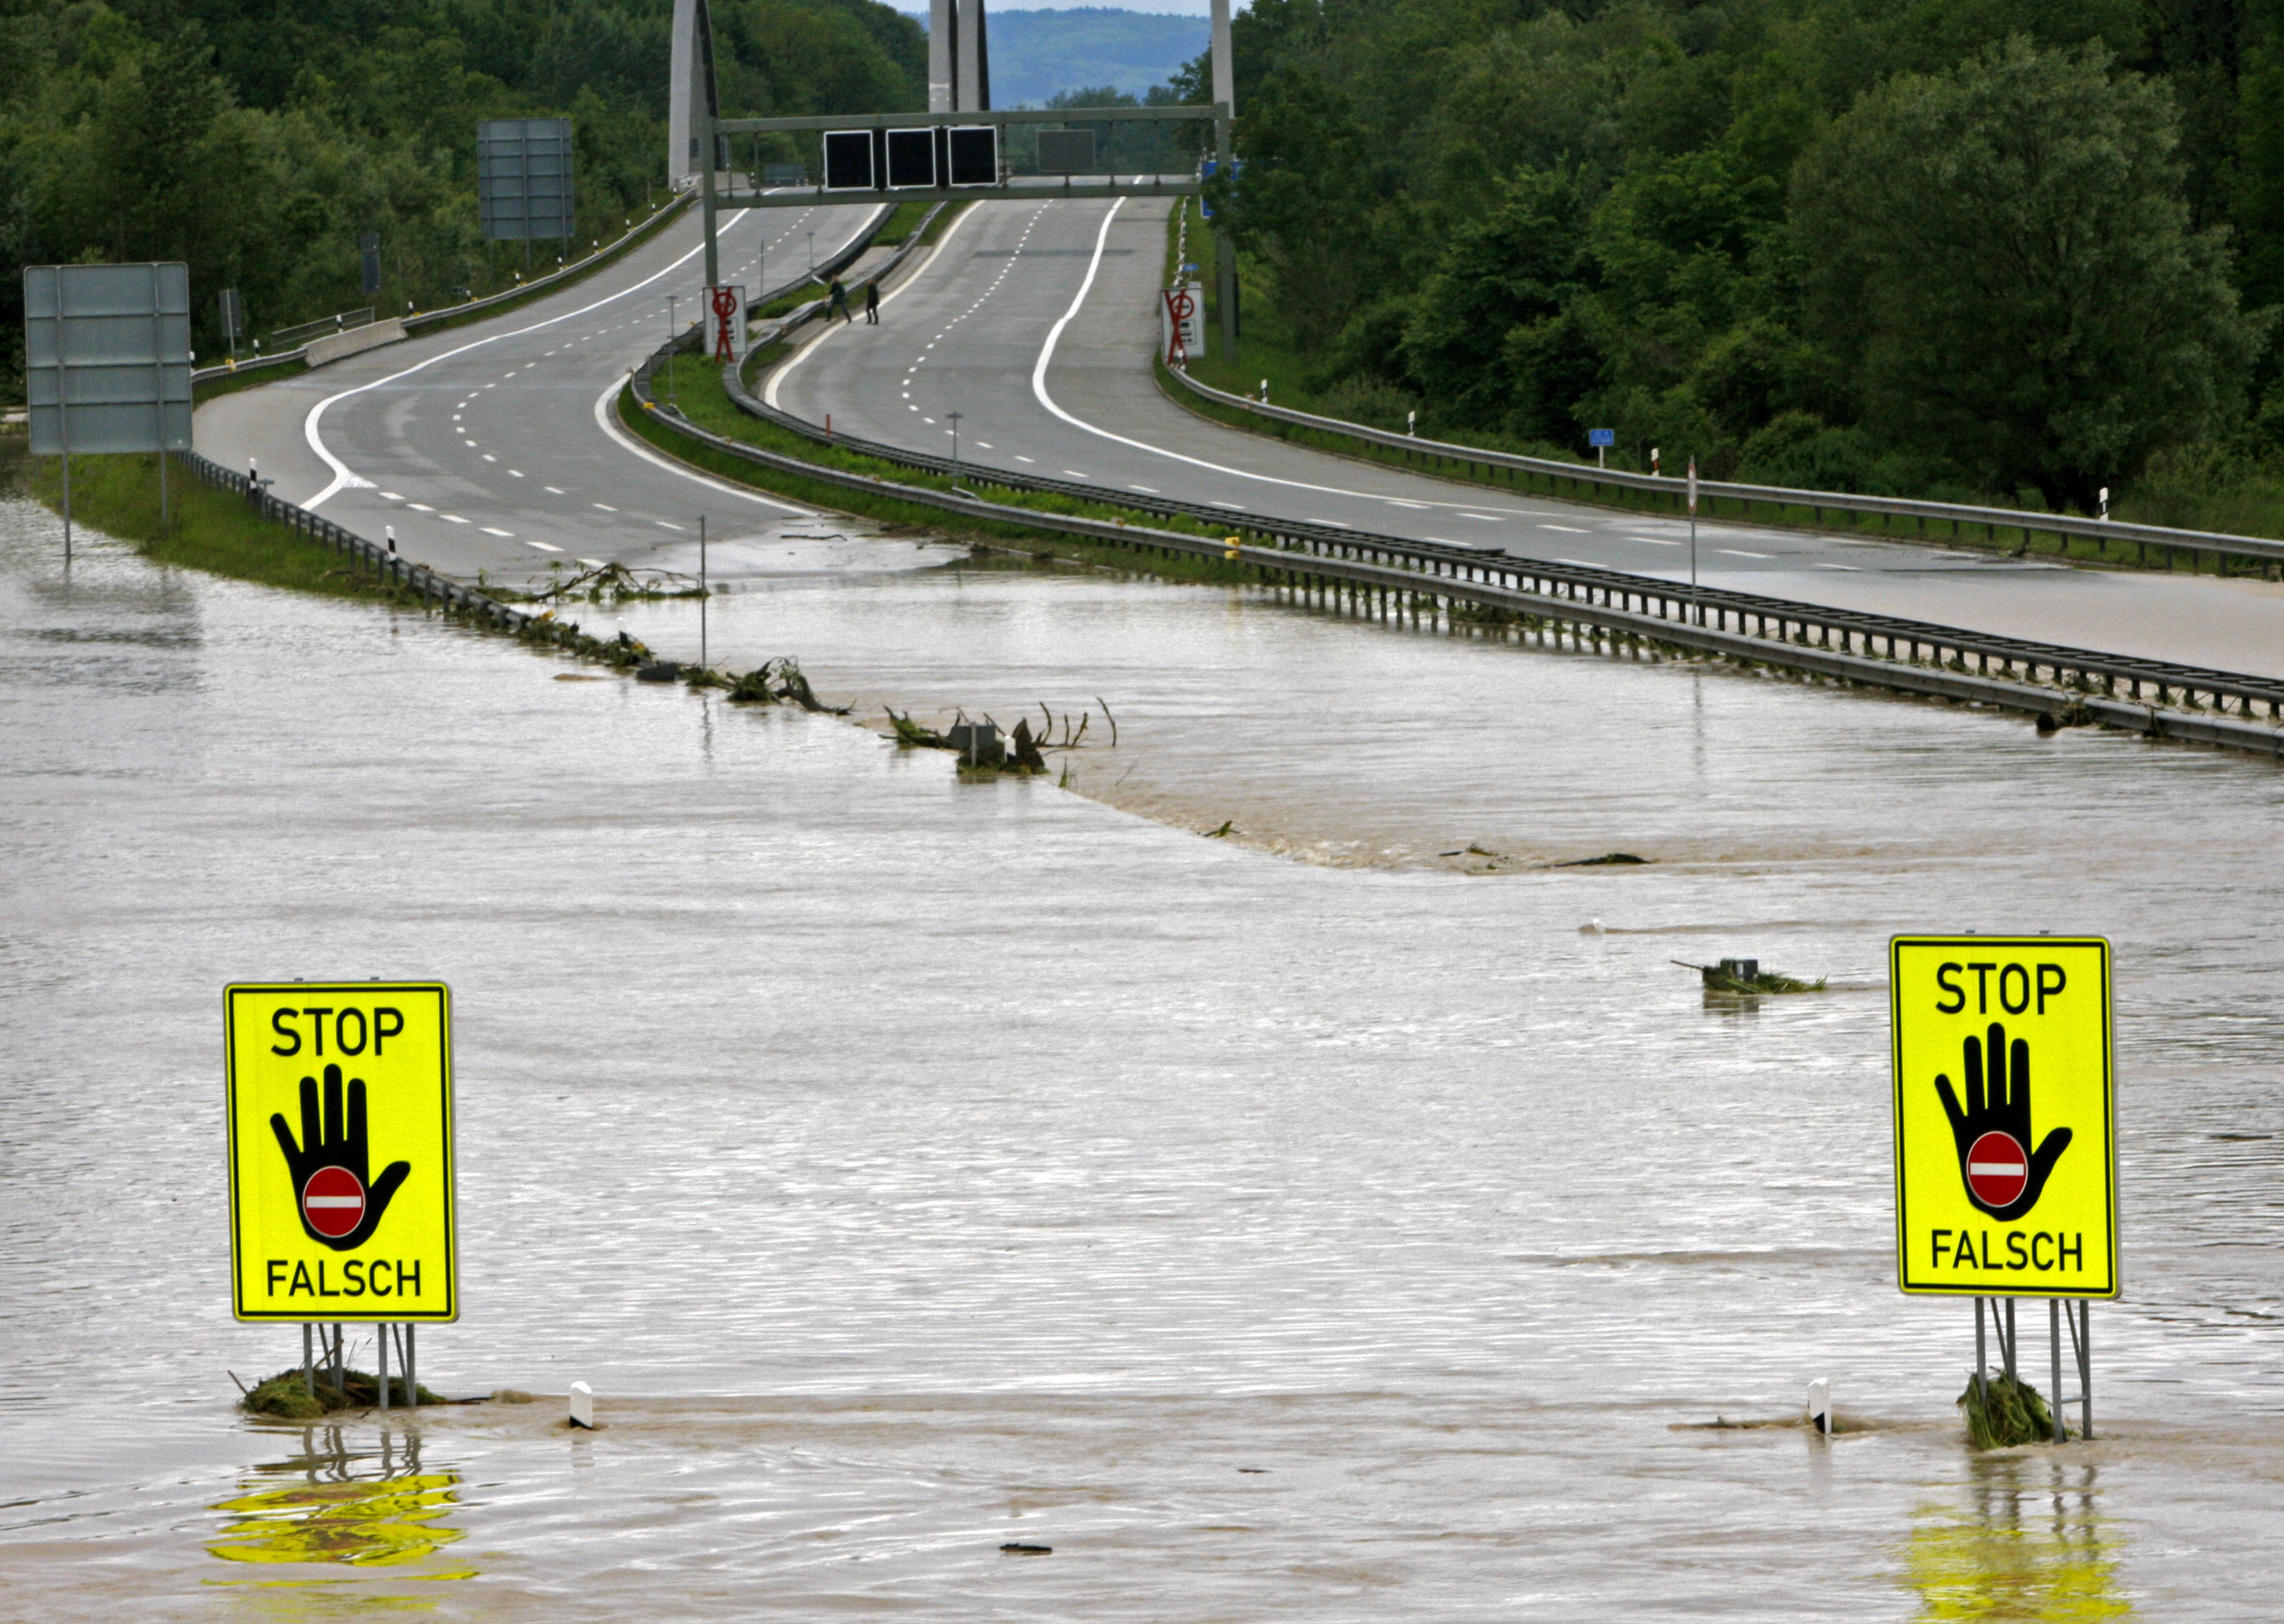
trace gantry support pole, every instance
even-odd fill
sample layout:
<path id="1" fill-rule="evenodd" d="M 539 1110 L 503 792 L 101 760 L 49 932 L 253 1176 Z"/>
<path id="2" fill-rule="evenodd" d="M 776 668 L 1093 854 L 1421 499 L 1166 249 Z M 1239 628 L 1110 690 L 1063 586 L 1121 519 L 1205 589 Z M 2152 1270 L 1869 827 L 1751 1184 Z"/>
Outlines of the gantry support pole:
<path id="1" fill-rule="evenodd" d="M 1220 110 L 1215 122 L 1216 173 L 1227 177 L 1233 174 L 1234 153 L 1232 127 L 1234 113 L 1234 78 L 1231 39 L 1231 0 L 1210 0 L 1210 42 L 1213 99 Z M 1234 239 L 1224 224 L 1217 224 L 1216 231 L 1216 295 L 1225 355 L 1233 361 L 1238 354 L 1239 317 L 1239 287 Z"/>

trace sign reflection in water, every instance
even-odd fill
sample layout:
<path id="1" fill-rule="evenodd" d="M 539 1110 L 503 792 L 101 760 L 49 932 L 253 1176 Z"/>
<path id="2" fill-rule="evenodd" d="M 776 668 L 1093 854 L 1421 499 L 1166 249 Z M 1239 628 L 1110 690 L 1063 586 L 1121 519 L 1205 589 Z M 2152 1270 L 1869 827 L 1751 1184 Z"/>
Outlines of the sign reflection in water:
<path id="1" fill-rule="evenodd" d="M 391 1568 L 425 1562 L 465 1535 L 441 1520 L 456 1504 L 460 1476 L 451 1471 L 423 1472 L 418 1439 L 381 1435 L 379 1449 L 350 1450 L 340 1427 L 304 1429 L 302 1454 L 267 1468 L 241 1486 L 246 1492 L 213 1508 L 233 1519 L 207 1548 L 216 1557 L 233 1562 L 282 1565 L 327 1564 Z M 450 1568 L 398 1576 L 434 1580 L 473 1578 L 475 1570 L 461 1563 Z M 337 1582 L 315 1577 L 300 1582 Z M 295 1582 L 266 1578 L 263 1583 Z"/>
<path id="2" fill-rule="evenodd" d="M 1921 1620 L 2093 1620 L 2128 1617 L 2134 1608 L 2116 1588 L 2116 1566 L 2123 1543 L 2100 1518 L 2096 1468 L 2092 1464 L 1991 1455 L 1974 1460 L 1966 1510 L 1929 1509 L 1904 1552 L 1904 1581 L 1922 1597 Z"/>

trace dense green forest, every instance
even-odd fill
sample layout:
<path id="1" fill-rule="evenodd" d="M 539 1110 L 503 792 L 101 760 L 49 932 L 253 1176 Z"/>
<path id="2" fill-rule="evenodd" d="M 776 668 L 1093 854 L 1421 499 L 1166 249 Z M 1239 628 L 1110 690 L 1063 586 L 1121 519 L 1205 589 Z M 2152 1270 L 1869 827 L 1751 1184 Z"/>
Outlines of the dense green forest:
<path id="1" fill-rule="evenodd" d="M 2284 0 L 1257 0 L 1235 25 L 1243 171 L 1227 199 L 1265 341 L 1306 358 L 1309 393 L 1347 414 L 1505 444 L 1581 450 L 1588 427 L 1612 427 L 1631 467 L 1661 447 L 1664 466 L 1770 482 L 2090 507 L 2101 487 L 2269 478 L 2284 464 L 2284 361 L 2273 309 L 2284 297 Z"/>
<path id="2" fill-rule="evenodd" d="M 475 125 L 481 118 L 561 115 L 575 121 L 578 247 L 611 238 L 664 194 L 670 0 L 6 0 L 0 3 L 0 398 L 21 400 L 21 266 L 81 260 L 184 260 L 190 263 L 200 353 L 218 349 L 217 291 L 236 286 L 255 334 L 363 304 L 359 236 L 373 231 L 382 243 L 382 309 L 434 308 L 456 287 L 496 288 L 523 266 L 523 246 L 481 241 L 474 196 Z M 926 38 L 915 21 L 873 0 L 716 0 L 712 6 L 724 112 L 735 117 L 924 106 Z"/>

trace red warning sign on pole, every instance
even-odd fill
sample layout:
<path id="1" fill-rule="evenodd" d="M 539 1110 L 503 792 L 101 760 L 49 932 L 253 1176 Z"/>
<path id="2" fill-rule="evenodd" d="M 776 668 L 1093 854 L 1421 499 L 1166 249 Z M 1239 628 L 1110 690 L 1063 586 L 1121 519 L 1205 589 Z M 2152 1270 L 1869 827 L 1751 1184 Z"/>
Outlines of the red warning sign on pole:
<path id="1" fill-rule="evenodd" d="M 709 310 L 714 317 L 714 341 L 711 348 L 714 359 L 727 364 L 734 364 L 744 353 L 747 345 L 746 300 L 742 286 L 721 285 L 706 289 Z"/>

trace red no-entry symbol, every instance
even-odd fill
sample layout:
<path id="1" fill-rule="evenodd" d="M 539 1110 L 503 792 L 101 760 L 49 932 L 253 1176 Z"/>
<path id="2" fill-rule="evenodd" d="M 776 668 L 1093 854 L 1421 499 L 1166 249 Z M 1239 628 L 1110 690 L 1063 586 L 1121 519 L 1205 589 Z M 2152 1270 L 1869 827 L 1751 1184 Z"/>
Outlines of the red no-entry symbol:
<path id="1" fill-rule="evenodd" d="M 717 336 L 715 356 L 717 360 L 731 362 L 736 359 L 733 350 L 734 318 L 738 311 L 739 294 L 738 288 L 724 286 L 714 288 L 711 298 L 711 307 L 717 319 Z"/>
<path id="2" fill-rule="evenodd" d="M 352 1172 L 335 1165 L 314 1171 L 302 1189 L 301 1203 L 310 1228 L 327 1237 L 338 1237 L 356 1228 L 363 1218 L 366 1197 L 363 1184 Z"/>
<path id="3" fill-rule="evenodd" d="M 1196 301 L 1186 289 L 1168 290 L 1164 295 L 1170 325 L 1167 362 L 1170 365 L 1186 364 L 1185 325 L 1196 312 Z"/>
<path id="4" fill-rule="evenodd" d="M 2004 1207 L 2019 1196 L 2028 1182 L 2028 1158 L 2022 1147 L 2011 1134 L 1993 1130 L 1978 1136 L 1967 1152 L 1967 1179 L 1975 1195 L 1991 1206 Z"/>

